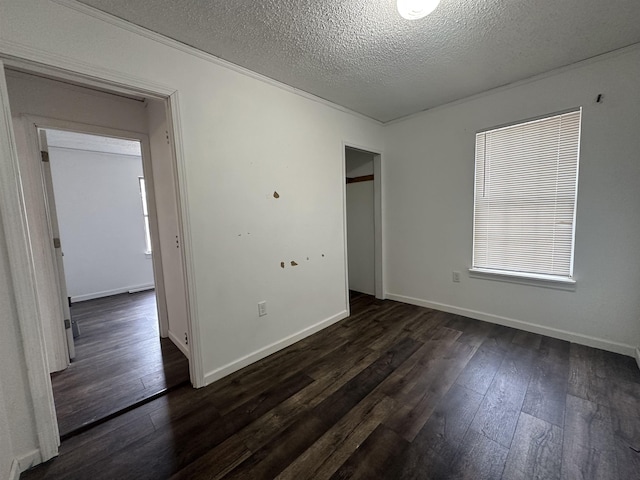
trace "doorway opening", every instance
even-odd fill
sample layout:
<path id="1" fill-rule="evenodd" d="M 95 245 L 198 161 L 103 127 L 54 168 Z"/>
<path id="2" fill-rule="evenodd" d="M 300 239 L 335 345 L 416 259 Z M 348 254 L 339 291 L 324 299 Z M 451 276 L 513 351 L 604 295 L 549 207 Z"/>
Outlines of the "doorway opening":
<path id="1" fill-rule="evenodd" d="M 345 192 L 345 216 L 347 243 L 346 247 L 347 257 L 347 280 L 349 297 L 354 298 L 362 294 L 373 296 L 379 299 L 384 299 L 382 256 L 382 236 L 381 187 L 381 154 L 351 146 L 345 145 L 344 154 L 346 183 Z"/>
<path id="2" fill-rule="evenodd" d="M 149 392 L 154 385 L 170 389 L 171 375 L 163 365 L 162 370 L 138 369 L 145 374 L 134 379 L 135 363 L 130 358 L 122 364 L 117 376 L 130 384 L 125 388 L 108 381 L 106 364 L 116 348 L 109 348 L 103 337 L 85 350 L 101 353 L 101 363 L 85 370 L 93 372 L 92 380 L 100 384 L 104 409 L 101 413 L 95 403 L 90 423 L 82 422 L 80 429 L 66 428 L 56 417 L 57 406 L 72 402 L 54 400 L 50 373 L 68 369 L 59 376 L 73 371 L 69 366 L 74 347 L 89 338 L 90 326 L 83 329 L 79 318 L 87 315 L 89 302 L 104 302 L 98 309 L 103 317 L 125 310 L 123 303 L 106 306 L 104 298 L 115 300 L 114 296 L 91 298 L 96 291 L 72 294 L 72 311 L 83 305 L 86 309 L 73 314 L 80 327 L 78 343 L 67 341 L 65 322 L 71 328 L 68 295 L 61 293 L 60 270 L 56 260 L 56 250 L 66 249 L 60 235 L 54 235 L 49 208 L 56 201 L 47 197 L 41 149 L 39 131 L 56 131 L 64 135 L 84 134 L 102 137 L 102 142 L 135 141 L 141 153 L 142 173 L 136 173 L 135 184 L 138 206 L 135 215 L 142 232 L 147 219 L 151 253 L 145 238 L 141 253 L 152 266 L 152 281 L 132 284 L 120 296 L 129 300 L 136 298 L 139 302 L 131 308 L 151 325 L 159 356 L 164 359 L 168 344 L 172 361 L 186 366 L 179 374 L 196 386 L 202 385 L 197 350 L 197 335 L 192 336 L 192 318 L 187 279 L 188 254 L 183 249 L 184 192 L 180 188 L 182 157 L 174 142 L 177 120 L 173 118 L 177 100 L 170 93 L 144 94 L 92 80 L 85 84 L 83 77 L 13 61 L 14 67 L 8 68 L 0 61 L 0 98 L 11 116 L 0 123 L 7 138 L 11 139 L 10 166 L 2 174 L 17 187 L 15 196 L 20 202 L 9 203 L 5 213 L 20 218 L 24 226 L 11 231 L 13 242 L 30 246 L 26 250 L 14 249 L 26 268 L 15 270 L 21 274 L 20 306 L 34 313 L 20 317 L 24 348 L 32 353 L 26 356 L 42 460 L 46 461 L 56 455 L 61 436 L 83 430 L 128 408 L 108 395 L 131 387 L 129 397 L 138 402 L 154 398 Z M 130 331 L 117 344 L 126 343 L 138 348 L 146 342 Z M 103 250 L 122 248 L 118 241 L 112 241 L 110 245 L 103 244 Z M 97 190 L 100 183 L 95 176 L 85 184 Z M 104 332 L 111 331 L 103 319 L 95 322 Z M 86 194 L 75 197 L 76 208 L 86 201 Z M 77 398 L 86 395 L 86 386 L 71 396 Z M 79 347 L 72 368 L 79 370 Z M 144 184 L 146 205 L 142 201 L 140 190 Z M 74 417 L 78 407 L 68 407 Z M 96 292 L 115 294 L 117 289 Z M 110 273 L 113 268 L 103 268 L 102 273 Z M 148 349 L 145 357 L 154 357 Z"/>
<path id="3" fill-rule="evenodd" d="M 72 361 L 68 368 L 52 374 L 52 385 L 60 435 L 64 439 L 114 414 L 189 381 L 188 360 L 168 338 L 161 338 L 155 289 L 148 202 L 140 141 L 52 129 L 39 129 L 40 149 L 47 152 L 46 161 L 42 163 L 44 186 L 58 269 L 60 291 L 66 319 L 70 318 L 71 328 L 66 330 L 69 356 Z"/>

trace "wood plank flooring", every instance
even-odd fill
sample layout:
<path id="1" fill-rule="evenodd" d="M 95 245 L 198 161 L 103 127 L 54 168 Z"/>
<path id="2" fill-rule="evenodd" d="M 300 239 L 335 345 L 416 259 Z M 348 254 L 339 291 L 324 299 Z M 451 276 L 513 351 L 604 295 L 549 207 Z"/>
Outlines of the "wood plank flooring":
<path id="1" fill-rule="evenodd" d="M 160 339 L 159 334 L 155 295 L 154 290 L 132 294 L 121 294 L 73 304 L 71 308 L 72 318 L 78 322 L 82 334 L 76 340 L 76 357 L 67 370 L 52 374 L 52 382 L 60 433 L 62 437 L 84 426 L 189 379 L 188 360 L 169 339 Z"/>
<path id="2" fill-rule="evenodd" d="M 341 479 L 640 479 L 640 372 L 632 358 L 441 312 L 353 294 L 351 317 L 203 389 L 181 388 L 61 444 L 60 457 L 23 474 L 26 479 Z"/>

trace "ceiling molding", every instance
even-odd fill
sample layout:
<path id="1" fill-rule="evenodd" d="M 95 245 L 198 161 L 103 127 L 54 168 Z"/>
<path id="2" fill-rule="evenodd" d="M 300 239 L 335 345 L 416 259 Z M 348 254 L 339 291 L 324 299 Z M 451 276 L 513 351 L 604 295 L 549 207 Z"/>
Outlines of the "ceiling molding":
<path id="1" fill-rule="evenodd" d="M 384 123 L 380 121 L 320 97 L 276 80 L 203 51 L 132 23 L 88 5 L 72 0 L 49 0 L 52 2 L 138 35 L 206 61 L 231 70 L 254 79 L 340 111 L 379 125 Z"/>

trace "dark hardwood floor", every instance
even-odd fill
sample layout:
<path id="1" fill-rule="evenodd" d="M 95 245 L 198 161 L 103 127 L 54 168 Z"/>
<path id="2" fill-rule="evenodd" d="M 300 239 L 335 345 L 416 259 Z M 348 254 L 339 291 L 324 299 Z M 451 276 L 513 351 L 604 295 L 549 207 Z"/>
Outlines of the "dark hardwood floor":
<path id="1" fill-rule="evenodd" d="M 22 475 L 28 479 L 347 479 L 640 479 L 640 373 L 632 358 L 445 313 L 354 294 L 351 317 L 203 389 L 181 388 L 61 444 L 60 457 Z"/>
<path id="2" fill-rule="evenodd" d="M 188 360 L 169 339 L 160 339 L 154 290 L 132 294 L 122 294 L 73 304 L 71 308 L 72 318 L 78 322 L 81 334 L 76 340 L 76 357 L 67 370 L 52 374 L 52 382 L 60 433 L 62 437 L 84 426 L 156 394 L 164 389 L 189 380 Z"/>

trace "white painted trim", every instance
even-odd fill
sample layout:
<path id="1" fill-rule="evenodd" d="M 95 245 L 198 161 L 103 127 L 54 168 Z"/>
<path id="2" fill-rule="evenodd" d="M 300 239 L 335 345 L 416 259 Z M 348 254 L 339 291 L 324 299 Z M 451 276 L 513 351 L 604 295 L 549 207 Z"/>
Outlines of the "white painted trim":
<path id="1" fill-rule="evenodd" d="M 45 346 L 35 287 L 35 271 L 29 238 L 16 144 L 13 132 L 7 87 L 4 74 L 4 64 L 0 59 L 0 216 L 3 222 L 11 273 L 13 290 L 22 340 L 28 380 L 31 393 L 37 437 L 42 460 L 45 461 L 58 455 L 59 435 L 49 371 L 45 354 Z"/>
<path id="2" fill-rule="evenodd" d="M 637 347 L 635 350 L 635 358 L 638 366 L 640 369 L 640 347 Z"/>
<path id="3" fill-rule="evenodd" d="M 23 472 L 39 464 L 43 461 L 41 453 L 39 449 L 36 449 L 16 458 L 15 461 L 17 462 L 19 471 Z"/>
<path id="4" fill-rule="evenodd" d="M 131 287 L 128 291 L 129 294 L 137 293 L 141 292 L 155 289 L 155 285 L 153 284 L 147 284 L 145 285 L 141 285 L 133 287 Z"/>
<path id="5" fill-rule="evenodd" d="M 148 138 L 146 133 L 129 130 L 124 130 L 72 121 L 40 116 L 36 115 L 26 114 L 23 116 L 31 123 L 37 126 L 37 128 L 67 131 L 102 136 L 112 137 L 129 140 L 136 140 L 141 142 Z"/>
<path id="6" fill-rule="evenodd" d="M 190 357 L 190 352 L 187 346 L 184 345 L 172 331 L 168 331 L 168 337 L 185 356 L 188 360 Z"/>
<path id="7" fill-rule="evenodd" d="M 337 110 L 380 125 L 382 122 L 360 113 L 284 83 L 195 48 L 162 35 L 82 3 L 72 0 L 50 0 L 55 3 L 130 32 L 144 37 L 182 52 L 257 80 Z"/>
<path id="8" fill-rule="evenodd" d="M 343 319 L 348 317 L 348 312 L 344 310 L 313 325 L 253 352 L 207 373 L 205 377 L 205 385 L 207 385 L 264 358 L 297 342 Z"/>
<path id="9" fill-rule="evenodd" d="M 350 304 L 349 281 L 348 249 L 348 230 L 347 207 L 346 169 L 346 164 L 347 160 L 346 155 L 346 143 L 343 141 L 342 148 L 342 167 L 341 171 L 342 197 L 343 230 L 343 259 L 345 276 L 344 279 L 345 288 L 344 305 L 348 317 L 350 314 Z"/>
<path id="10" fill-rule="evenodd" d="M 74 296 L 71 297 L 71 302 L 76 303 L 96 299 L 120 294 L 129 293 L 134 293 L 153 289 L 156 287 L 152 284 L 147 285 L 141 285 L 135 286 L 123 287 L 116 289 L 109 290 Z"/>
<path id="11" fill-rule="evenodd" d="M 58 282 L 58 265 L 55 250 L 52 243 L 48 241 L 49 248 L 44 252 L 44 262 L 48 265 L 42 265 L 34 260 L 35 269 L 49 270 L 50 276 L 46 283 L 54 285 L 58 305 L 49 305 L 51 309 L 57 310 L 57 318 L 51 326 L 55 329 L 53 347 L 55 351 L 44 354 L 50 359 L 49 353 L 53 353 L 55 364 L 49 364 L 50 372 L 62 371 L 70 365 L 70 356 L 67 335 L 64 325 L 64 305 Z M 49 203 L 46 192 L 47 184 L 44 180 L 44 166 L 41 160 L 41 149 L 40 140 L 36 126 L 29 115 L 20 114 L 19 118 L 26 138 L 27 158 L 22 158 L 23 162 L 32 166 L 37 165 L 38 176 L 21 173 L 21 180 L 23 187 L 30 182 L 34 182 L 34 189 L 38 191 L 39 198 L 34 199 L 44 206 L 45 216 L 39 218 L 35 214 L 29 221 L 35 224 L 42 222 L 41 228 L 48 232 L 51 230 L 51 222 L 49 216 Z M 36 294 L 40 295 L 36 288 Z M 45 353 L 47 346 L 45 342 Z"/>
<path id="12" fill-rule="evenodd" d="M 375 275 L 375 296 L 379 299 L 385 299 L 385 278 L 384 276 L 386 271 L 384 263 L 385 256 L 384 255 L 385 235 L 383 211 L 384 206 L 383 191 L 383 156 L 380 152 L 374 155 L 374 225 Z"/>
<path id="13" fill-rule="evenodd" d="M 473 310 L 406 296 L 389 293 L 387 293 L 387 298 L 392 300 L 442 311 L 501 325 L 515 328 L 529 332 L 535 333 L 575 343 L 629 356 L 634 356 L 634 347 L 630 345 L 581 334 L 576 333 L 510 318 Z"/>
<path id="14" fill-rule="evenodd" d="M 528 274 L 517 272 L 510 272 L 481 268 L 468 268 L 469 278 L 481 279 L 541 287 L 569 291 L 576 291 L 576 280 L 572 278 L 538 274 Z"/>
<path id="15" fill-rule="evenodd" d="M 161 337 L 165 338 L 168 333 L 169 325 L 168 310 L 166 302 L 166 290 L 164 280 L 164 270 L 162 262 L 159 229 L 159 223 L 156 206 L 155 184 L 153 172 L 153 163 L 148 134 L 140 137 L 141 157 L 146 189 L 151 248 L 156 251 L 156 255 L 152 255 L 151 257 L 156 295 L 156 307 L 158 315 L 158 324 Z"/>
<path id="16" fill-rule="evenodd" d="M 184 267 L 184 280 L 187 302 L 187 317 L 188 336 L 190 344 L 190 378 L 192 385 L 196 388 L 204 387 L 206 383 L 202 355 L 200 328 L 197 310 L 197 299 L 194 262 L 188 201 L 188 187 L 182 130 L 179 92 L 175 91 L 167 98 L 167 117 L 170 121 L 169 132 L 171 143 L 174 147 L 173 152 L 175 159 L 174 163 L 178 206 L 178 218 L 181 249 Z"/>
<path id="17" fill-rule="evenodd" d="M 77 152 L 85 152 L 96 153 L 100 155 L 108 156 L 123 157 L 127 157 L 133 159 L 141 159 L 141 155 L 135 155 L 120 153 L 109 152 L 91 149 L 91 148 L 62 147 L 58 146 L 48 146 L 49 150 L 59 150 Z"/>
<path id="18" fill-rule="evenodd" d="M 487 96 L 496 94 L 534 82 L 558 75 L 562 74 L 568 71 L 586 66 L 630 53 L 640 49 L 640 42 L 607 52 L 564 66 L 556 68 L 540 74 L 480 92 L 479 93 L 428 108 L 416 113 L 404 116 L 384 122 L 383 125 L 391 125 L 413 119 L 429 113 L 461 104 Z"/>

